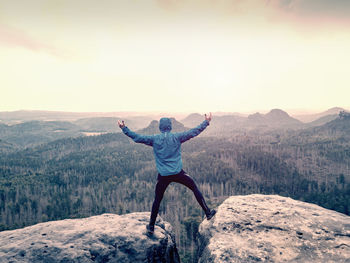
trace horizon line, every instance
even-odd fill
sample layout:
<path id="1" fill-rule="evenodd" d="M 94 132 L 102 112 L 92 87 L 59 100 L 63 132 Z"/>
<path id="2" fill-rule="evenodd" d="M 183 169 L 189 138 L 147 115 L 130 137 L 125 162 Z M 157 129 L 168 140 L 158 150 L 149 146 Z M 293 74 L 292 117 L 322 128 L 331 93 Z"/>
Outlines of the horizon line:
<path id="1" fill-rule="evenodd" d="M 0 113 L 28 112 L 39 112 L 60 113 L 83 114 L 115 114 L 119 113 L 122 114 L 139 114 L 141 113 L 150 115 L 169 114 L 175 114 L 179 115 L 188 114 L 194 114 L 196 113 L 201 114 L 201 111 L 180 111 L 148 110 L 139 111 L 135 110 L 103 111 L 83 111 L 61 110 L 56 110 L 34 109 L 20 109 L 16 110 L 0 110 Z M 322 109 L 318 108 L 311 109 L 303 108 L 293 108 L 285 109 L 276 107 L 268 109 L 260 109 L 245 111 L 234 110 L 234 111 L 217 110 L 213 111 L 203 112 L 203 115 L 210 112 L 220 114 L 246 114 L 263 113 L 267 113 L 275 109 L 281 110 L 295 115 L 302 114 L 315 114 L 327 111 L 333 109 L 338 108 L 342 109 L 346 111 L 350 111 L 350 107 L 333 106 L 335 107 L 326 107 Z"/>

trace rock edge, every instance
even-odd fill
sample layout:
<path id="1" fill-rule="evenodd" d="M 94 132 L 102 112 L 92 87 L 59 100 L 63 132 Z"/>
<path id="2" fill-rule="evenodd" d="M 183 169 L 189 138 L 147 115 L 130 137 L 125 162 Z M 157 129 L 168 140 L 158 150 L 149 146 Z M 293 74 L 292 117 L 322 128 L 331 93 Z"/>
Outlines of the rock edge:
<path id="1" fill-rule="evenodd" d="M 204 220 L 199 227 L 198 241 L 199 245 L 199 263 L 246 262 L 350 262 L 350 217 L 346 215 L 311 204 L 275 195 L 265 195 L 256 194 L 244 196 L 233 196 L 227 199 L 219 206 L 216 216 L 210 221 Z"/>
<path id="2" fill-rule="evenodd" d="M 81 219 L 69 219 L 42 223 L 20 229 L 0 232 L 0 262 L 58 262 L 62 263 L 75 262 L 83 263 L 88 262 L 123 262 L 127 263 L 146 262 L 157 262 L 176 263 L 180 262 L 179 256 L 177 250 L 174 235 L 170 224 L 164 221 L 159 216 L 156 224 L 155 235 L 151 238 L 146 235 L 146 225 L 149 219 L 150 213 L 143 212 L 141 213 L 132 213 L 123 215 L 109 214 L 104 214 Z"/>

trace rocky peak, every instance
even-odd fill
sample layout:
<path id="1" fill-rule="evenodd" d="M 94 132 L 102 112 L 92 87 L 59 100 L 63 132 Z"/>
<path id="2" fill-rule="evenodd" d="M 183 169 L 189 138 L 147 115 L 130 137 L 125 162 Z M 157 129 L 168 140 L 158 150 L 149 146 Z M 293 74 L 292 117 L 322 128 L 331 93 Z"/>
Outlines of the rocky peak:
<path id="1" fill-rule="evenodd" d="M 192 113 L 182 120 L 180 121 L 187 127 L 193 127 L 198 125 L 204 120 L 204 116 L 198 113 Z"/>
<path id="2" fill-rule="evenodd" d="M 219 206 L 216 216 L 209 221 L 203 221 L 199 227 L 199 262 L 203 263 L 216 262 L 214 263 L 229 262 L 318 262 L 350 262 L 350 217 L 340 213 L 322 208 L 316 205 L 303 202 L 275 195 L 262 195 L 257 194 L 244 196 L 233 196 L 227 199 Z"/>
<path id="3" fill-rule="evenodd" d="M 44 263 L 67 262 L 121 262 L 125 263 L 150 262 L 157 262 L 176 263 L 180 262 L 173 233 L 170 224 L 164 221 L 159 216 L 156 223 L 155 234 L 152 238 L 148 237 L 145 233 L 145 227 L 148 222 L 150 214 L 146 212 L 141 213 L 132 213 L 123 215 L 107 214 L 80 219 L 69 219 L 42 223 L 21 229 L 0 232 L 0 262 L 40 262 Z"/>
<path id="4" fill-rule="evenodd" d="M 267 117 L 273 119 L 278 118 L 276 119 L 281 118 L 286 118 L 291 117 L 286 112 L 280 109 L 273 109 L 265 115 Z"/>
<path id="5" fill-rule="evenodd" d="M 343 111 L 344 111 L 346 110 L 340 107 L 334 107 L 332 108 L 331 108 L 324 112 L 323 114 L 330 115 L 334 114 L 338 114 Z"/>

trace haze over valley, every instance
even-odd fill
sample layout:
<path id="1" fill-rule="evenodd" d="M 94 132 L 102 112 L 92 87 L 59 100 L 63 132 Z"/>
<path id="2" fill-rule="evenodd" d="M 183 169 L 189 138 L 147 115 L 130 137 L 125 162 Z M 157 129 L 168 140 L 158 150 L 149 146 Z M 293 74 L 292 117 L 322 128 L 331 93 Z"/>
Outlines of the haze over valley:
<path id="1" fill-rule="evenodd" d="M 125 112 L 99 113 L 39 111 L 23 111 L 4 112 L 0 112 L 0 138 L 3 144 L 7 143 L 7 145 L 13 144 L 14 147 L 24 147 L 33 146 L 51 141 L 57 139 L 69 137 L 101 135 L 100 134 L 120 132 L 117 122 L 119 120 L 124 120 L 128 127 L 141 133 L 154 134 L 159 133 L 158 124 L 159 118 L 164 116 L 173 117 L 174 131 L 183 131 L 187 128 L 193 128 L 203 121 L 204 115 L 199 113 L 183 114 L 168 114 L 135 112 L 131 113 Z M 273 109 L 264 114 L 258 112 L 253 114 L 227 113 L 214 113 L 212 124 L 208 129 L 207 134 L 212 136 L 227 137 L 233 134 L 238 134 L 242 133 L 275 130 L 292 130 L 305 129 L 313 127 L 320 126 L 337 118 L 340 112 L 346 112 L 344 108 L 335 107 L 319 113 L 300 115 L 293 117 L 283 110 L 277 109 Z"/>

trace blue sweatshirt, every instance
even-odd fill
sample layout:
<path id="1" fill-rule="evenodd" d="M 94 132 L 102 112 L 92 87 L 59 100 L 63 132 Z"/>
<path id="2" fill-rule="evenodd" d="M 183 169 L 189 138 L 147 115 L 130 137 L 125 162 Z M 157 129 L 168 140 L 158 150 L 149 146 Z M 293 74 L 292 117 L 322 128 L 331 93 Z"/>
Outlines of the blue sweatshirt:
<path id="1" fill-rule="evenodd" d="M 138 143 L 142 143 L 153 147 L 154 156 L 155 156 L 156 165 L 158 172 L 161 176 L 165 176 L 172 175 L 179 173 L 182 169 L 181 146 L 182 143 L 200 134 L 209 124 L 208 120 L 203 121 L 200 125 L 194 128 L 184 132 L 180 133 L 171 133 L 172 126 L 171 121 L 168 117 L 160 119 L 159 128 L 162 133 L 155 135 L 141 135 L 136 133 L 132 131 L 126 127 L 122 128 L 123 133 L 130 137 L 134 142 Z"/>

